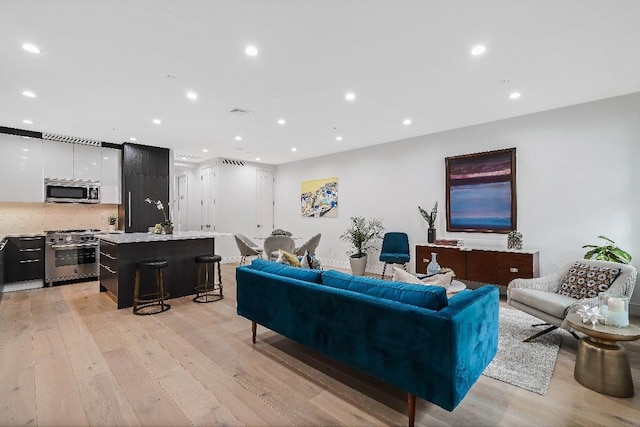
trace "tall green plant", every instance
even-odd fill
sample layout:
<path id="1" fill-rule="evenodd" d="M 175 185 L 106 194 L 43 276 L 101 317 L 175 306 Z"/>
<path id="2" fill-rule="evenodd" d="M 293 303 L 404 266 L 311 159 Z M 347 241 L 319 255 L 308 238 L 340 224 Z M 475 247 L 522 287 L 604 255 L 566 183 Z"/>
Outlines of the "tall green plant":
<path id="1" fill-rule="evenodd" d="M 353 246 L 353 250 L 348 253 L 354 258 L 360 258 L 366 255 L 367 251 L 372 248 L 377 244 L 377 240 L 383 238 L 382 234 L 384 229 L 382 220 L 378 218 L 366 219 L 361 216 L 350 217 L 350 224 L 346 231 L 339 238 Z"/>
<path id="2" fill-rule="evenodd" d="M 593 259 L 605 261 L 614 262 L 625 264 L 629 264 L 633 257 L 627 252 L 616 246 L 614 241 L 604 236 L 601 235 L 597 237 L 610 243 L 599 246 L 595 245 L 585 245 L 581 248 L 592 248 L 584 256 L 585 259 Z"/>

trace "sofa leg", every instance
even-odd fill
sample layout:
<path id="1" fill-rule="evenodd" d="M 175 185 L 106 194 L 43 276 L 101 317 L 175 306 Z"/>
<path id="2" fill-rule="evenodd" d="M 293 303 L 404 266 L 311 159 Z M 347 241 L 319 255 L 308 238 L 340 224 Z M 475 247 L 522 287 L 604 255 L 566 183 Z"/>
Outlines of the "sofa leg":
<path id="1" fill-rule="evenodd" d="M 415 412 L 416 396 L 410 393 L 407 394 L 408 400 L 408 423 L 409 427 L 414 427 L 415 417 Z"/>
<path id="2" fill-rule="evenodd" d="M 550 327 L 531 336 L 522 341 L 525 342 L 529 342 L 536 338 L 554 330 L 558 328 L 559 327 L 555 326 L 551 325 Z M 535 325 L 531 325 L 534 326 L 538 326 L 549 325 L 547 324 L 539 324 Z"/>
<path id="3" fill-rule="evenodd" d="M 252 321 L 252 341 L 254 344 L 256 343 L 256 339 L 257 323 L 254 321 Z"/>

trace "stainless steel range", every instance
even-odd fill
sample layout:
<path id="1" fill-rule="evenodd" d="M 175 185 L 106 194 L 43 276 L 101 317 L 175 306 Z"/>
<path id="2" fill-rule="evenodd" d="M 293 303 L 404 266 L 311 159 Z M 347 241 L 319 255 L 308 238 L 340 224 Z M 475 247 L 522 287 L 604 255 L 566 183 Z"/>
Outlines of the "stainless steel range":
<path id="1" fill-rule="evenodd" d="M 101 230 L 92 229 L 88 230 L 66 230 L 46 231 L 45 274 L 45 282 L 50 286 L 53 282 L 98 277 L 99 273 L 99 242 L 94 235 Z"/>

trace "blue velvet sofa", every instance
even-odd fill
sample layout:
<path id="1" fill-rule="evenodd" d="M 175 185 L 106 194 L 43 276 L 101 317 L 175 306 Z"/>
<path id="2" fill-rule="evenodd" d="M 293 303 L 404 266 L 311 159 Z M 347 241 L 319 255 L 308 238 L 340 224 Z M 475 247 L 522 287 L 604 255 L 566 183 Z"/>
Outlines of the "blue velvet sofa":
<path id="1" fill-rule="evenodd" d="M 498 341 L 499 291 L 491 285 L 474 290 L 465 290 L 448 299 L 443 287 L 400 283 L 350 275 L 333 270 L 323 271 L 292 267 L 257 258 L 251 264 L 236 268 L 237 294 L 237 313 L 251 321 L 254 344 L 258 324 L 406 391 L 408 395 L 409 425 L 413 425 L 415 417 L 415 397 L 421 397 L 451 412 L 461 401 L 496 354 Z"/>

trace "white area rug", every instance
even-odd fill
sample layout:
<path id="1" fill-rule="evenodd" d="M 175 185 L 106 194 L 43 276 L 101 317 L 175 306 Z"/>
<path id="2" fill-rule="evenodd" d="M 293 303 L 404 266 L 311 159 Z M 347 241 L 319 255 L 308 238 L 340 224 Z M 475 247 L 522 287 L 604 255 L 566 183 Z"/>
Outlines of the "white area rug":
<path id="1" fill-rule="evenodd" d="M 547 391 L 554 368 L 562 336 L 560 330 L 555 330 L 527 343 L 521 341 L 537 332 L 543 330 L 548 326 L 532 327 L 532 324 L 543 323 L 540 320 L 516 309 L 500 308 L 499 319 L 499 337 L 498 350 L 494 359 L 484 371 L 483 375 L 544 395 Z"/>

